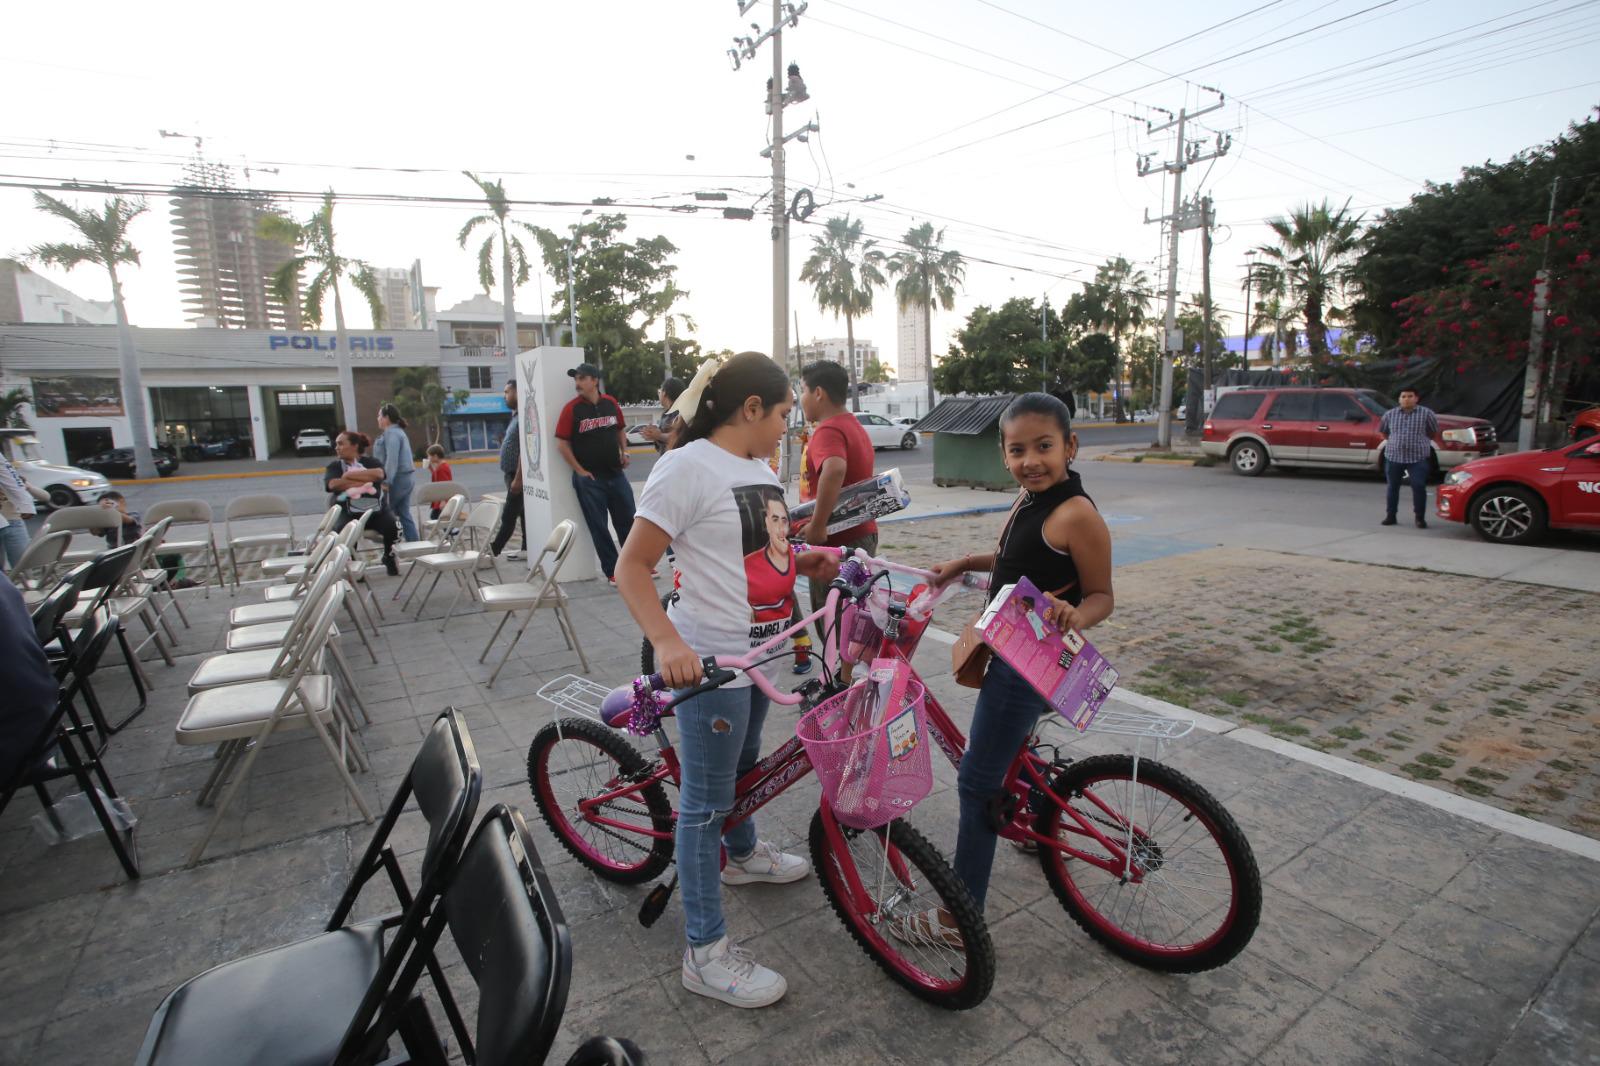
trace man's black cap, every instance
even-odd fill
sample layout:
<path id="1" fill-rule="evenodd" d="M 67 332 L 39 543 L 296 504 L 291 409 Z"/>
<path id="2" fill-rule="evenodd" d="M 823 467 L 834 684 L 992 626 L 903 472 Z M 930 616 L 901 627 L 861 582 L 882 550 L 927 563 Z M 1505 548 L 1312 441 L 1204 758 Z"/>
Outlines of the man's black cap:
<path id="1" fill-rule="evenodd" d="M 601 376 L 600 368 L 590 363 L 584 362 L 566 371 L 570 377 L 587 376 L 598 378 Z"/>

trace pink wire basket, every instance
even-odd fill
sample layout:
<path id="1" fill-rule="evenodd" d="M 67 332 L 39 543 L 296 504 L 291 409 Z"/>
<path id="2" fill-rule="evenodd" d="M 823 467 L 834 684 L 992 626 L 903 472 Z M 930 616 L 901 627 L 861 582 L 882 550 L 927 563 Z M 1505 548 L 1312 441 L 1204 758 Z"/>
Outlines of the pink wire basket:
<path id="1" fill-rule="evenodd" d="M 873 829 L 905 815 L 930 793 L 933 781 L 930 745 L 925 718 L 923 685 L 913 678 L 907 683 L 904 702 L 874 722 L 872 687 L 864 681 L 821 703 L 801 718 L 796 730 L 821 783 L 825 797 L 839 822 L 858 829 Z"/>

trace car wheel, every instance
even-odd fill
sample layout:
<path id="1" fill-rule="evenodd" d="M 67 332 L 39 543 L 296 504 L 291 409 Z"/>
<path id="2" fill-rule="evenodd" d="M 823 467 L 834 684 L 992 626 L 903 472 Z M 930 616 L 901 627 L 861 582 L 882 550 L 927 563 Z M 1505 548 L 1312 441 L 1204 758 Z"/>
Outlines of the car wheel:
<path id="1" fill-rule="evenodd" d="M 918 442 L 915 434 L 908 432 L 903 436 L 900 447 L 904 450 L 914 449 Z"/>
<path id="2" fill-rule="evenodd" d="M 81 504 L 79 496 L 71 489 L 62 485 L 54 485 L 47 488 L 51 506 L 56 509 L 60 509 Z"/>
<path id="3" fill-rule="evenodd" d="M 1543 501 L 1532 491 L 1516 486 L 1507 485 L 1488 488 L 1473 499 L 1468 512 L 1468 520 L 1481 537 L 1492 542 L 1508 544 L 1526 544 L 1543 536 L 1547 522 Z"/>
<path id="4" fill-rule="evenodd" d="M 1245 440 L 1234 445 L 1229 452 L 1229 461 L 1231 469 L 1237 474 L 1249 477 L 1260 476 L 1271 462 L 1264 446 L 1253 440 Z"/>

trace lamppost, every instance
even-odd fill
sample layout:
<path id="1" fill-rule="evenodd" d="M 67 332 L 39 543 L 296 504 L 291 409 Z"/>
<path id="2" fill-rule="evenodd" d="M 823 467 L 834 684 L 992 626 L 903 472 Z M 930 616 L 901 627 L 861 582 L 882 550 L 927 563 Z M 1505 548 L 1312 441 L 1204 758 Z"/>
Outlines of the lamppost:
<path id="1" fill-rule="evenodd" d="M 1251 306 L 1251 293 L 1252 289 L 1255 249 L 1250 249 L 1245 252 L 1246 274 L 1246 281 L 1243 334 L 1241 352 L 1245 370 L 1249 371 L 1249 344 L 1251 336 L 1249 325 Z"/>

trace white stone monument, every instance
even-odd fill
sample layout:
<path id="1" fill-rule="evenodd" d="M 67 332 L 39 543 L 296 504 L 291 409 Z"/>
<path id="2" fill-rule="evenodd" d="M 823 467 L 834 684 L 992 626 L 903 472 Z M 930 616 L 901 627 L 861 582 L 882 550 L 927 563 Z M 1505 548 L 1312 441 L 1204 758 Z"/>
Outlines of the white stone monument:
<path id="1" fill-rule="evenodd" d="M 520 423 L 524 505 L 530 570 L 554 525 L 569 518 L 575 526 L 576 542 L 559 576 L 562 581 L 586 580 L 599 576 L 600 569 L 571 481 L 571 470 L 556 450 L 554 432 L 561 410 L 575 394 L 573 380 L 568 371 L 584 361 L 584 350 L 576 347 L 543 346 L 516 355 Z"/>

